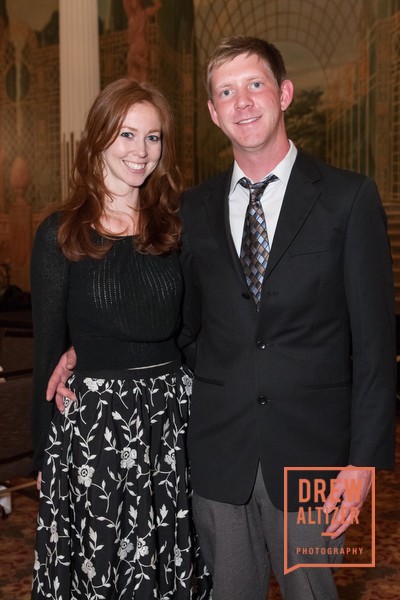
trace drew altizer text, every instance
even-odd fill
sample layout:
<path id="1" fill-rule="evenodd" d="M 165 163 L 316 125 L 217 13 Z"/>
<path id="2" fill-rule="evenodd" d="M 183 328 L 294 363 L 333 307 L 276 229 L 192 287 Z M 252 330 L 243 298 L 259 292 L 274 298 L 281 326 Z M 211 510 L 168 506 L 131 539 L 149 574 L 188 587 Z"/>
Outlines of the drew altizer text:
<path id="1" fill-rule="evenodd" d="M 307 503 L 312 502 L 316 505 L 320 502 L 324 503 L 329 495 L 333 503 L 339 502 L 341 498 L 337 491 L 336 486 L 339 484 L 344 487 L 348 501 L 358 503 L 361 497 L 361 481 L 356 482 L 352 479 L 344 479 L 340 480 L 334 479 L 330 479 L 330 486 L 328 490 L 326 480 L 320 479 L 299 479 L 299 488 L 298 493 L 299 503 Z M 355 506 L 350 507 L 350 511 L 346 518 L 341 517 L 340 506 L 335 507 L 331 513 L 325 512 L 322 506 L 308 507 L 307 508 L 300 506 L 298 512 L 297 524 L 324 524 L 328 525 L 331 521 L 335 523 L 359 524 L 359 509 Z"/>
<path id="2" fill-rule="evenodd" d="M 336 568 L 375 567 L 375 469 L 371 467 L 338 466 L 322 467 L 300 467 L 284 467 L 284 573 L 287 574 L 299 568 L 332 568 L 333 563 Z M 358 538 L 347 534 L 342 542 L 332 537 L 339 527 L 356 526 L 362 524 L 362 545 L 353 543 Z M 296 477 L 297 509 L 289 511 L 288 491 L 289 487 L 289 479 L 292 475 Z M 358 470 L 370 472 L 369 509 L 365 509 L 366 497 L 362 479 L 354 473 Z M 332 479 L 327 478 L 327 472 L 332 472 Z M 289 560 L 289 543 L 292 545 Z"/>
<path id="3" fill-rule="evenodd" d="M 335 507 L 332 512 L 328 514 L 322 507 L 310 508 L 309 506 L 306 510 L 304 507 L 300 507 L 298 511 L 297 524 L 307 524 L 311 525 L 316 524 L 324 524 L 329 525 L 331 522 L 343 524 L 359 524 L 358 516 L 360 511 L 355 507 L 351 507 L 349 515 L 345 518 L 340 517 L 340 507 Z"/>

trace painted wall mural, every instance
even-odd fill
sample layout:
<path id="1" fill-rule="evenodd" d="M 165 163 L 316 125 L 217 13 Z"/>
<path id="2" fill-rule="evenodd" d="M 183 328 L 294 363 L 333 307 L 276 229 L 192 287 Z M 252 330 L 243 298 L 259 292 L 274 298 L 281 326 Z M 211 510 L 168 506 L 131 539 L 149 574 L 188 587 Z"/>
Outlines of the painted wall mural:
<path id="1" fill-rule="evenodd" d="M 295 87 L 295 100 L 286 115 L 289 134 L 297 144 L 337 165 L 357 170 L 375 176 L 385 203 L 400 203 L 400 0 L 305 0 L 165 0 L 98 0 L 101 86 L 125 74 L 148 79 L 160 87 L 169 97 L 176 116 L 178 156 L 187 184 L 191 185 L 229 164 L 231 156 L 228 142 L 210 121 L 200 72 L 206 56 L 220 38 L 232 34 L 246 34 L 266 37 L 281 49 Z M 0 274 L 6 269 L 13 283 L 25 289 L 29 287 L 29 257 L 32 234 L 44 208 L 60 200 L 60 129 L 58 0 L 0 0 Z"/>

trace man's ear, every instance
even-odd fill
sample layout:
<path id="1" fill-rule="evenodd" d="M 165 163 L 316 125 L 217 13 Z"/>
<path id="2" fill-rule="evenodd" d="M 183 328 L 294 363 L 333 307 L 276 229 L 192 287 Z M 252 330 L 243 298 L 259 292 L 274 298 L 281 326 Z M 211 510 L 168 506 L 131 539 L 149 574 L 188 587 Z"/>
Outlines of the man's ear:
<path id="1" fill-rule="evenodd" d="M 294 92 L 294 88 L 293 83 L 287 79 L 282 82 L 280 90 L 280 98 L 281 108 L 283 112 L 288 108 L 292 101 Z"/>
<path id="2" fill-rule="evenodd" d="M 212 100 L 208 100 L 208 107 L 212 121 L 213 121 L 213 123 L 219 127 L 219 121 L 218 117 L 214 104 Z"/>

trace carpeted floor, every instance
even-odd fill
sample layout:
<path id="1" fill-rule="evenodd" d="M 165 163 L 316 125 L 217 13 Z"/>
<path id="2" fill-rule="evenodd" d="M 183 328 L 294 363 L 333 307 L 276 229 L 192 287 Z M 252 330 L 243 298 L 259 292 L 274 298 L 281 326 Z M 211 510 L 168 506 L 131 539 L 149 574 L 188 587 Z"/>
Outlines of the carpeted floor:
<path id="1" fill-rule="evenodd" d="M 31 577 L 33 562 L 33 552 L 36 524 L 37 499 L 38 497 L 36 488 L 32 487 L 13 493 L 12 497 L 13 511 L 6 519 L 0 519 L 0 600 L 30 600 Z M 11 482 L 17 484 L 26 481 L 21 479 Z"/>
<path id="2" fill-rule="evenodd" d="M 340 600 L 400 600 L 400 445 L 399 443 L 397 467 L 395 472 L 381 472 L 377 474 L 376 495 L 376 566 L 372 568 L 339 568 L 336 574 Z M 29 600 L 37 505 L 37 492 L 33 486 L 13 493 L 13 511 L 6 519 L 0 519 L 0 600 Z M 365 532 L 362 527 L 353 527 L 351 535 L 355 545 L 363 545 Z M 274 581 L 269 596 L 269 600 L 280 600 L 281 596 Z M 26 482 L 26 478 L 11 482 L 15 484 Z M 398 421 L 398 438 L 400 441 L 400 415 Z"/>

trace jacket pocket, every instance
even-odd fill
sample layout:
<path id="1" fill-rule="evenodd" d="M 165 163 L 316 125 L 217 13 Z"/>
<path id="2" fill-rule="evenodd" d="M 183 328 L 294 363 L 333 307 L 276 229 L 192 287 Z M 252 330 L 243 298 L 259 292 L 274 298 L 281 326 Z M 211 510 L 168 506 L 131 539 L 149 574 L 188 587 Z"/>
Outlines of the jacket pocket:
<path id="1" fill-rule="evenodd" d="M 291 245 L 290 250 L 290 255 L 292 256 L 308 254 L 319 253 L 331 251 L 335 249 L 336 243 L 332 240 L 328 240 L 324 241 L 322 240 L 318 241 L 311 240 L 313 241 L 296 242 Z"/>
<path id="2" fill-rule="evenodd" d="M 351 381 L 344 381 L 342 382 L 336 382 L 324 384 L 307 385 L 303 385 L 302 384 L 301 389 L 309 391 L 314 391 L 336 389 L 343 389 L 351 387 L 352 384 Z"/>
<path id="3" fill-rule="evenodd" d="M 202 377 L 195 373 L 194 376 L 194 380 L 196 380 L 203 383 L 214 385 L 223 386 L 224 384 L 224 382 L 220 380 L 213 379 Z"/>

